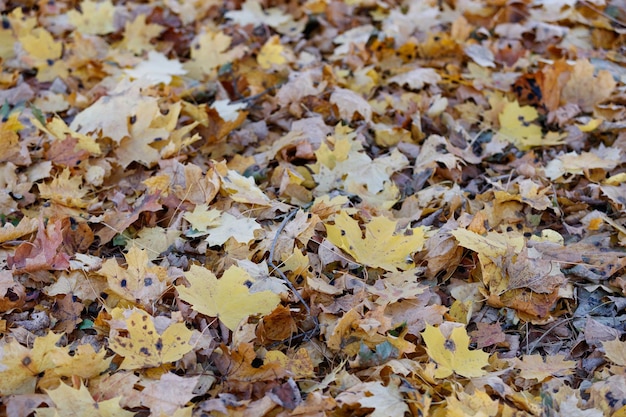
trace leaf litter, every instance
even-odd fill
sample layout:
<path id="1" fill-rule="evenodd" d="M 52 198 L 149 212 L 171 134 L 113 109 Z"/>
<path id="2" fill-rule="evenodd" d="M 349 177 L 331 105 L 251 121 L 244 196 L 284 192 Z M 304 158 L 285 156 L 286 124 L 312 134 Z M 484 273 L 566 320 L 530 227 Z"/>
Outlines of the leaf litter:
<path id="1" fill-rule="evenodd" d="M 373 415 L 624 415 L 626 411 L 624 339 L 626 298 L 625 117 L 624 5 L 621 1 L 553 2 L 309 0 L 305 2 L 155 0 L 139 3 L 104 0 L 18 2 L 0 0 L 0 141 L 3 147 L 0 157 L 0 413 L 8 415 Z"/>

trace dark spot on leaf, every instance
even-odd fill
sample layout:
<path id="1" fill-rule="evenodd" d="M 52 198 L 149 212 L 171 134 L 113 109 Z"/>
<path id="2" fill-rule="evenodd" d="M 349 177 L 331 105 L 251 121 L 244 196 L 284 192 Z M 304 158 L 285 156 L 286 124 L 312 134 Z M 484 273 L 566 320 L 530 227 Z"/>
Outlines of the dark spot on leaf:
<path id="1" fill-rule="evenodd" d="M 145 321 L 149 320 L 148 319 L 148 317 L 149 316 L 146 315 L 142 316 L 142 320 Z"/>
<path id="2" fill-rule="evenodd" d="M 161 338 L 159 338 L 156 343 L 155 346 L 157 350 L 158 351 L 160 352 L 161 351 L 163 347 L 163 343 Z"/>
<path id="3" fill-rule="evenodd" d="M 144 278 L 144 285 L 147 286 L 151 286 L 152 284 L 152 279 L 151 277 L 148 277 Z"/>
<path id="4" fill-rule="evenodd" d="M 246 280 L 243 284 L 248 288 L 252 288 L 251 287 L 253 284 L 250 280 Z"/>
<path id="5" fill-rule="evenodd" d="M 52 66 L 54 65 L 54 61 L 51 59 L 47 59 L 46 62 L 49 65 L 47 66 Z"/>
<path id="6" fill-rule="evenodd" d="M 9 21 L 5 18 L 3 18 L 2 21 L 2 28 L 5 29 L 10 29 L 11 26 Z"/>
<path id="7" fill-rule="evenodd" d="M 143 346 L 140 350 L 141 353 L 147 356 L 150 356 L 150 352 L 149 352 L 148 348 L 144 347 Z"/>
<path id="8" fill-rule="evenodd" d="M 445 341 L 444 346 L 447 350 L 451 352 L 455 352 L 456 348 L 454 341 L 448 339 L 448 340 Z"/>
<path id="9" fill-rule="evenodd" d="M 346 234 L 345 230 L 341 230 L 341 235 L 343 236 L 347 235 Z"/>
<path id="10" fill-rule="evenodd" d="M 26 366 L 26 367 L 30 365 L 32 362 L 31 358 L 28 356 L 27 356 L 23 358 L 21 362 L 22 362 L 22 365 Z"/>
<path id="11" fill-rule="evenodd" d="M 263 364 L 263 360 L 259 358 L 255 358 L 251 363 L 251 366 L 256 369 L 260 368 Z"/>
<path id="12" fill-rule="evenodd" d="M 130 122 L 131 126 L 133 123 L 134 125 L 137 119 L 136 115 L 134 115 L 130 117 Z"/>
<path id="13" fill-rule="evenodd" d="M 127 280 L 126 279 L 122 279 L 120 282 L 120 286 L 123 288 L 126 288 L 127 284 Z"/>
<path id="14" fill-rule="evenodd" d="M 19 299 L 19 296 L 11 289 L 13 288 L 10 288 L 6 290 L 6 294 L 4 295 L 10 300 L 8 301 L 14 302 Z"/>

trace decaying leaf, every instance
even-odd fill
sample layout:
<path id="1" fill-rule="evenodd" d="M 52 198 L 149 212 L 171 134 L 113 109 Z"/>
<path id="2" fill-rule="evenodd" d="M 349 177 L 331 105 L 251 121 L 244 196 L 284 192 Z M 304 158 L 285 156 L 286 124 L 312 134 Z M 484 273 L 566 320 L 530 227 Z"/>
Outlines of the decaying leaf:
<path id="1" fill-rule="evenodd" d="M 119 368 L 124 369 L 138 369 L 156 367 L 179 360 L 185 354 L 193 349 L 190 340 L 192 333 L 183 323 L 174 323 L 170 325 L 161 332 L 157 331 L 153 317 L 143 310 L 134 309 L 118 312 L 126 324 L 127 336 L 122 335 L 116 331 L 112 331 L 110 347 L 114 352 L 125 358 Z"/>

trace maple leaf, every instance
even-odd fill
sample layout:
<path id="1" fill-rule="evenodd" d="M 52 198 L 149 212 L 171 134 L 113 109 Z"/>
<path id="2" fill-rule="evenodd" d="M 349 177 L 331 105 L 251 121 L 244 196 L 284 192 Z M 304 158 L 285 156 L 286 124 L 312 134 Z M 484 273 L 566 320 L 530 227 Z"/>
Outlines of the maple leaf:
<path id="1" fill-rule="evenodd" d="M 153 51 L 149 51 L 147 60 L 141 61 L 134 69 L 126 69 L 124 72 L 134 78 L 143 78 L 154 84 L 162 83 L 168 85 L 172 80 L 172 76 L 187 74 L 185 69 L 184 71 L 182 64 L 176 60 L 168 60 L 166 56 L 160 53 Z"/>
<path id="2" fill-rule="evenodd" d="M 32 272 L 40 270 L 63 270 L 69 268 L 69 255 L 61 250 L 63 241 L 62 221 L 51 222 L 46 225 L 39 219 L 39 225 L 36 237 L 34 243 L 26 242 L 19 245 L 16 249 L 13 256 L 8 257 L 8 265 L 19 271 L 28 272 Z"/>
<path id="3" fill-rule="evenodd" d="M 158 258 L 160 254 L 164 252 L 175 243 L 176 239 L 181 235 L 180 231 L 172 229 L 165 229 L 157 226 L 155 227 L 146 227 L 140 230 L 137 235 L 137 238 L 128 240 L 127 244 L 133 245 L 145 249 L 149 261 L 153 261 Z"/>
<path id="4" fill-rule="evenodd" d="M 206 239 L 210 246 L 223 245 L 228 239 L 232 238 L 238 242 L 246 244 L 255 238 L 254 231 L 263 229 L 254 219 L 242 218 L 238 218 L 228 213 L 222 213 L 218 225 L 208 230 L 208 236 Z"/>
<path id="5" fill-rule="evenodd" d="M 334 189 L 341 189 L 358 196 L 367 203 L 385 209 L 392 208 L 399 196 L 399 190 L 390 177 L 393 173 L 402 169 L 408 165 L 408 159 L 395 148 L 389 155 L 379 157 L 373 160 L 365 153 L 361 151 L 363 147 L 356 134 L 348 127 L 344 127 L 337 125 L 335 129 L 335 136 L 327 138 L 328 143 L 323 143 L 315 153 L 318 162 L 311 167 L 315 173 L 313 177 L 318 184 L 314 191 L 315 195 L 321 195 L 330 192 Z"/>
<path id="6" fill-rule="evenodd" d="M 612 362 L 620 366 L 626 366 L 626 342 L 623 342 L 618 339 L 614 339 L 616 340 L 611 340 L 602 342 L 602 346 L 605 352 L 605 356 Z"/>
<path id="7" fill-rule="evenodd" d="M 270 200 L 256 184 L 254 178 L 244 176 L 233 170 L 229 170 L 224 162 L 217 164 L 216 169 L 222 180 L 221 183 L 222 188 L 234 201 L 239 202 L 267 206 L 271 204 Z"/>
<path id="8" fill-rule="evenodd" d="M 100 155 L 101 151 L 100 147 L 94 138 L 84 134 L 81 134 L 69 128 L 65 122 L 60 117 L 56 116 L 44 126 L 38 119 L 32 117 L 31 121 L 36 127 L 61 141 L 65 141 L 68 137 L 77 139 L 76 149 L 78 148 L 86 151 L 93 155 Z"/>
<path id="9" fill-rule="evenodd" d="M 115 28 L 113 24 L 113 19 L 115 11 L 115 7 L 110 0 L 105 0 L 100 2 L 91 0 L 83 0 L 80 4 L 81 12 L 74 10 L 67 11 L 70 23 L 75 26 L 77 30 L 84 34 L 103 35 L 113 32 Z"/>
<path id="10" fill-rule="evenodd" d="M 149 110 L 146 116 L 148 126 L 156 114 L 160 112 L 155 98 L 146 96 L 141 93 L 142 86 L 140 82 L 131 82 L 127 79 L 121 82 L 105 96 L 101 97 L 94 103 L 76 115 L 70 124 L 69 128 L 83 134 L 96 133 L 103 137 L 109 137 L 118 144 L 125 138 L 130 136 L 129 123 L 130 118 L 135 114 L 140 107 Z M 142 124 L 147 123 L 142 120 Z"/>
<path id="11" fill-rule="evenodd" d="M 609 71 L 605 70 L 601 70 L 594 74 L 596 69 L 588 60 L 578 60 L 574 65 L 571 76 L 563 88 L 561 95 L 562 101 L 578 104 L 583 111 L 588 112 L 593 111 L 595 105 L 609 97 L 617 85 L 613 77 Z"/>
<path id="12" fill-rule="evenodd" d="M 0 145 L 4 151 L 3 155 L 0 157 L 0 161 L 12 161 L 19 154 L 21 149 L 18 132 L 24 128 L 24 126 L 19 120 L 19 114 L 16 112 L 8 116 L 7 120 L 0 122 Z"/>
<path id="13" fill-rule="evenodd" d="M 269 69 L 274 66 L 279 67 L 287 63 L 287 59 L 284 54 L 285 48 L 280 43 L 280 38 L 275 35 L 270 38 L 262 47 L 256 60 L 263 69 Z"/>
<path id="14" fill-rule="evenodd" d="M 179 286 L 175 287 L 181 299 L 191 304 L 194 310 L 211 317 L 218 317 L 229 329 L 234 330 L 242 320 L 251 315 L 258 314 L 262 315 L 270 313 L 280 302 L 280 297 L 275 293 L 270 291 L 250 292 L 249 287 L 253 285 L 253 278 L 242 268 L 231 266 L 219 280 L 210 270 L 193 264 L 189 271 L 185 273 L 185 277 L 190 283 L 191 287 Z"/>
<path id="15" fill-rule="evenodd" d="M 121 268 L 116 259 L 109 259 L 104 262 L 102 266 L 97 272 L 106 277 L 110 289 L 125 299 L 134 302 L 141 303 L 147 305 L 160 297 L 165 291 L 168 285 L 167 269 L 152 264 L 148 259 L 148 251 L 137 247 L 131 247 L 125 257 L 127 264 L 127 268 Z"/>
<path id="16" fill-rule="evenodd" d="M 530 106 L 520 106 L 517 100 L 506 104 L 499 115 L 500 128 L 499 133 L 504 140 L 512 143 L 521 150 L 527 150 L 536 146 L 542 146 L 559 145 L 564 137 L 563 135 L 543 135 L 541 127 L 533 122 L 538 118 L 538 113 L 536 109 Z"/>
<path id="17" fill-rule="evenodd" d="M 426 344 L 426 349 L 429 356 L 437 365 L 434 375 L 437 378 L 446 378 L 454 373 L 468 378 L 479 377 L 488 373 L 482 369 L 489 364 L 488 360 L 489 354 L 479 350 L 473 351 L 469 350 L 469 344 L 470 340 L 464 327 L 448 322 L 436 327 L 427 325 L 425 330 L 421 334 Z"/>
<path id="18" fill-rule="evenodd" d="M 246 0 L 240 11 L 229 11 L 225 13 L 225 17 L 232 20 L 236 23 L 242 26 L 250 24 L 254 26 L 263 24 L 275 28 L 277 28 L 288 23 L 292 19 L 291 16 L 284 14 L 279 8 L 271 8 L 264 10 L 261 8 L 261 4 L 256 0 Z"/>
<path id="19" fill-rule="evenodd" d="M 61 416 L 76 417 L 132 417 L 135 413 L 123 410 L 119 405 L 120 397 L 113 398 L 99 402 L 94 399 L 85 386 L 81 382 L 77 390 L 61 382 L 58 388 L 45 391 L 54 403 L 54 407 L 46 408 L 36 408 L 36 416 L 49 417 Z"/>
<path id="20" fill-rule="evenodd" d="M 436 84 L 441 81 L 441 76 L 432 68 L 417 68 L 394 76 L 388 79 L 388 83 L 396 83 L 400 85 L 407 85 L 414 90 L 419 90 L 423 88 L 425 84 Z"/>
<path id="21" fill-rule="evenodd" d="M 192 228 L 185 234 L 188 236 L 194 237 L 208 234 L 209 228 L 217 226 L 220 224 L 220 218 L 222 213 L 216 209 L 209 209 L 209 204 L 200 204 L 195 206 L 194 210 L 186 212 L 183 216 L 190 224 Z"/>
<path id="22" fill-rule="evenodd" d="M 85 208 L 94 201 L 92 200 L 84 200 L 85 196 L 89 193 L 89 189 L 82 187 L 84 179 L 80 176 L 72 176 L 70 179 L 70 169 L 66 168 L 49 184 L 38 184 L 39 192 L 41 198 L 48 199 L 62 205 L 78 208 Z"/>
<path id="23" fill-rule="evenodd" d="M 386 386 L 379 381 L 362 383 L 357 384 L 344 391 L 337 396 L 337 402 L 342 403 L 353 404 L 358 403 L 363 408 L 375 410 L 368 416 L 377 417 L 400 416 L 408 412 L 409 408 L 404 399 L 401 393 L 397 382 L 394 380 Z"/>
<path id="24" fill-rule="evenodd" d="M 16 394 L 34 393 L 38 377 L 40 373 L 54 367 L 53 357 L 63 350 L 55 345 L 63 335 L 50 332 L 45 336 L 39 337 L 35 339 L 32 350 L 25 347 L 20 344 L 13 338 L 8 339 L 3 339 L 0 352 L 0 391 L 3 395 Z"/>
<path id="25" fill-rule="evenodd" d="M 159 35 L 166 28 L 158 24 L 151 23 L 147 24 L 146 21 L 146 15 L 140 13 L 132 22 L 130 21 L 126 22 L 124 30 L 124 38 L 118 47 L 121 49 L 125 49 L 136 54 L 140 54 L 147 50 L 151 50 L 153 46 L 150 42 L 151 39 Z"/>
<path id="26" fill-rule="evenodd" d="M 200 379 L 200 376 L 188 377 L 181 377 L 172 373 L 166 373 L 161 376 L 159 380 L 148 380 L 141 383 L 144 387 L 142 391 L 137 393 L 132 399 L 126 401 L 128 407 L 148 407 L 153 416 L 171 416 L 183 409 L 185 405 L 195 396 L 193 392 Z"/>
<path id="27" fill-rule="evenodd" d="M 154 318 L 144 311 L 136 309 L 123 311 L 117 308 L 112 314 L 113 318 L 118 315 L 124 317 L 128 332 L 128 336 L 122 336 L 112 329 L 109 348 L 124 358 L 119 369 L 138 369 L 156 367 L 179 360 L 185 354 L 194 348 L 189 343 L 193 332 L 187 329 L 184 323 L 175 323 L 170 325 L 161 332 L 156 331 Z"/>
<path id="28" fill-rule="evenodd" d="M 28 58 L 33 60 L 32 64 L 37 68 L 37 79 L 42 82 L 52 81 L 57 77 L 64 78 L 68 76 L 68 69 L 65 63 L 60 59 L 62 54 L 62 42 L 56 42 L 51 34 L 46 29 L 38 27 L 27 34 L 19 37 L 20 42 L 25 51 L 29 54 Z"/>
<path id="29" fill-rule="evenodd" d="M 191 48 L 191 60 L 185 64 L 185 68 L 189 71 L 189 75 L 195 78 L 199 78 L 206 74 L 213 74 L 216 69 L 241 57 L 245 52 L 247 48 L 243 45 L 239 45 L 229 50 L 233 38 L 221 32 L 207 32 L 198 36 L 193 43 L 198 46 Z"/>
<path id="30" fill-rule="evenodd" d="M 481 390 L 476 390 L 471 394 L 464 392 L 456 392 L 456 394 L 447 398 L 446 408 L 449 417 L 474 416 L 494 417 L 498 415 L 499 407 L 499 401 L 493 399 L 485 392 Z"/>
<path id="31" fill-rule="evenodd" d="M 423 227 L 419 227 L 406 230 L 407 234 L 395 234 L 396 222 L 383 216 L 375 217 L 366 225 L 364 238 L 358 223 L 343 210 L 334 220 L 334 225 L 326 224 L 328 239 L 334 244 L 354 257 L 356 261 L 372 267 L 393 271 L 397 269 L 406 270 L 414 267 L 414 263 L 411 257 L 412 254 L 421 250 L 425 240 Z"/>
<path id="32" fill-rule="evenodd" d="M 38 230 L 39 222 L 36 218 L 23 217 L 17 225 L 7 222 L 0 229 L 0 243 L 2 243 L 19 238 L 26 235 Z"/>
<path id="33" fill-rule="evenodd" d="M 517 358 L 515 360 L 515 368 L 520 370 L 520 376 L 525 379 L 536 379 L 541 382 L 550 377 L 564 376 L 573 373 L 577 365 L 576 361 L 569 360 L 569 361 L 564 360 L 565 356 L 563 355 L 546 356 L 545 358 L 540 355 L 524 355 L 521 360 Z"/>

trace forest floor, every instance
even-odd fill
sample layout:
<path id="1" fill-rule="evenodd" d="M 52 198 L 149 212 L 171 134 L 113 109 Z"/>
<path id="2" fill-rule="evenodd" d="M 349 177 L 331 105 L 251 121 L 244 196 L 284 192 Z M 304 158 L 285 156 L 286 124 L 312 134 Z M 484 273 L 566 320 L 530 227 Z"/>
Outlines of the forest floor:
<path id="1" fill-rule="evenodd" d="M 622 0 L 503 1 L 283 0 L 23 1 L 0 0 L 0 221 L 0 414 L 11 416 L 470 416 L 626 416 L 626 277 L 626 3 Z"/>

